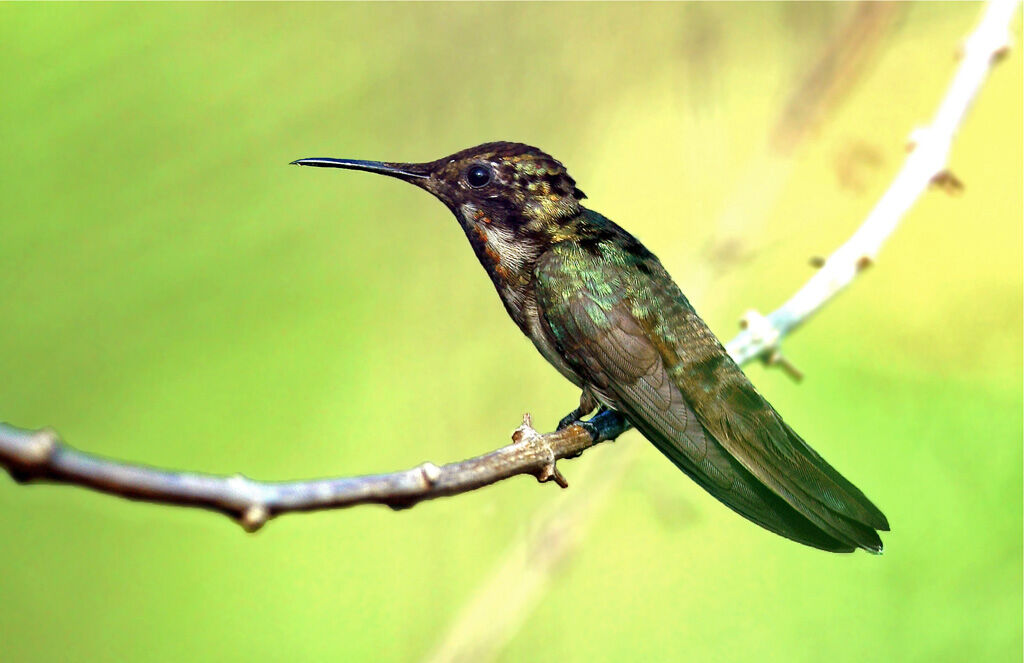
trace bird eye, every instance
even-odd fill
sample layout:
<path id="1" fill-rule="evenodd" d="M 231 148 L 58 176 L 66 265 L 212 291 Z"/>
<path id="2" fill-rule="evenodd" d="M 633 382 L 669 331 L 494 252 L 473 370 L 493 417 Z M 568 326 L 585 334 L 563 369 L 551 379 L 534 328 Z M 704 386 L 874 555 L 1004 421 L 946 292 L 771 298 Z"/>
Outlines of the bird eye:
<path id="1" fill-rule="evenodd" d="M 467 182 L 474 188 L 479 188 L 484 186 L 490 182 L 491 178 L 491 173 L 490 169 L 482 165 L 474 165 L 467 171 L 466 178 Z"/>

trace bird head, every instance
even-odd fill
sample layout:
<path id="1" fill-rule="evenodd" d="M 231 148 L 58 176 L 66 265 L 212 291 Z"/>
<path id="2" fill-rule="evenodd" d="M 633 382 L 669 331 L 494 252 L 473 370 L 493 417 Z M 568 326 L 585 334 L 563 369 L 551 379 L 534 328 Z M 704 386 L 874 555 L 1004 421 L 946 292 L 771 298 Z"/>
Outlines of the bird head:
<path id="1" fill-rule="evenodd" d="M 537 148 L 519 143 L 491 142 L 463 150 L 435 161 L 422 163 L 405 163 L 326 158 L 300 159 L 292 163 L 299 165 L 349 169 L 377 173 L 400 179 L 429 191 L 451 209 L 468 234 L 488 230 L 549 241 L 556 239 L 566 220 L 581 212 L 580 201 L 585 197 L 560 162 Z"/>

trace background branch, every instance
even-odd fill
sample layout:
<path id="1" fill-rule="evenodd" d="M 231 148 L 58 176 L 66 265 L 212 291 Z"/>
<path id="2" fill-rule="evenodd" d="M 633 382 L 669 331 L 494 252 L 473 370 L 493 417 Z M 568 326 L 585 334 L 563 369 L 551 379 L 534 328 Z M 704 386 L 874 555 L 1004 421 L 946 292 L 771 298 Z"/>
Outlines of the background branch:
<path id="1" fill-rule="evenodd" d="M 1009 26 L 1018 0 L 995 0 L 989 3 L 977 28 L 965 41 L 962 61 L 930 126 L 913 130 L 908 143 L 909 155 L 893 182 L 856 232 L 826 260 L 819 271 L 785 303 L 766 317 L 752 309 L 741 318 L 743 331 L 727 344 L 727 349 L 739 364 L 756 357 L 764 358 L 769 364 L 779 364 L 797 378 L 800 374 L 781 356 L 780 341 L 853 281 L 858 273 L 873 263 L 885 240 L 894 232 L 903 216 L 931 183 L 953 192 L 960 190 L 963 184 L 945 168 L 953 139 L 993 64 L 1007 53 L 1010 42 Z"/>
<path id="2" fill-rule="evenodd" d="M 239 475 L 229 477 L 163 470 L 108 459 L 78 451 L 60 440 L 53 430 L 31 431 L 0 423 L 0 463 L 18 482 L 53 482 L 80 486 L 130 499 L 209 509 L 229 515 L 250 531 L 256 531 L 272 517 L 283 513 L 345 507 L 366 503 L 384 504 L 394 508 L 405 508 L 428 499 L 470 491 L 519 474 L 530 474 L 542 482 L 552 480 L 564 487 L 568 484 L 555 465 L 561 459 L 576 456 L 594 444 L 617 437 L 624 431 L 609 418 L 594 417 L 599 433 L 595 440 L 580 426 L 542 435 L 533 429 L 528 415 L 513 435 L 513 443 L 484 455 L 439 467 L 428 463 L 397 473 L 291 482 L 258 482 Z M 1014 0 L 995 0 L 988 5 L 980 25 L 965 42 L 964 57 L 931 125 L 913 132 L 912 151 L 898 176 L 858 230 L 791 299 L 766 317 L 751 311 L 744 318 L 745 328 L 726 348 L 740 365 L 758 357 L 787 366 L 778 349 L 781 340 L 850 283 L 865 266 L 870 265 L 886 238 L 894 231 L 905 212 L 931 183 L 955 189 L 962 185 L 945 168 L 952 140 L 993 62 L 1008 50 L 1008 25 L 1018 2 Z"/>

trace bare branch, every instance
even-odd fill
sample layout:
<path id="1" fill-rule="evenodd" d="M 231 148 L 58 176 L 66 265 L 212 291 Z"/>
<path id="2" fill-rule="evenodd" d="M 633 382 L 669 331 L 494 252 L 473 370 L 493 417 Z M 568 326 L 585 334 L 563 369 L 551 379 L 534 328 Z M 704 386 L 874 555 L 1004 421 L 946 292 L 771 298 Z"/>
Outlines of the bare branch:
<path id="1" fill-rule="evenodd" d="M 477 457 L 439 467 L 428 462 L 406 471 L 385 474 L 291 482 L 257 482 L 240 475 L 229 477 L 171 471 L 117 461 L 81 452 L 67 445 L 50 429 L 31 431 L 0 423 L 0 463 L 17 482 L 45 482 L 71 484 L 130 499 L 213 510 L 231 516 L 248 531 L 256 531 L 272 517 L 289 512 L 341 508 L 368 503 L 383 504 L 395 509 L 408 508 L 421 501 L 467 492 L 523 473 L 567 487 L 556 461 L 576 456 L 599 442 L 614 439 L 628 428 L 609 412 L 593 417 L 596 438 L 579 425 L 543 435 L 533 429 L 528 414 L 513 435 L 513 444 Z M 794 372 L 778 351 L 781 339 L 849 284 L 861 269 L 871 263 L 886 238 L 892 233 L 904 213 L 931 182 L 951 186 L 959 181 L 944 169 L 953 137 L 993 62 L 1008 49 L 1008 26 L 1018 1 L 996 0 L 990 3 L 978 29 L 967 39 L 963 61 L 931 126 L 914 134 L 914 149 L 888 191 L 855 234 L 829 258 L 819 272 L 780 308 L 766 317 L 751 311 L 744 319 L 745 329 L 726 346 L 739 365 L 761 356 Z"/>
<path id="2" fill-rule="evenodd" d="M 29 431 L 0 423 L 0 462 L 17 482 L 25 483 L 35 481 L 71 484 L 135 500 L 201 508 L 224 513 L 239 522 L 248 531 L 256 531 L 272 517 L 287 512 L 340 508 L 369 503 L 383 504 L 395 509 L 408 508 L 423 500 L 467 492 L 519 474 L 534 475 L 540 482 L 553 481 L 566 488 L 568 484 L 555 465 L 561 459 L 575 456 L 596 443 L 617 437 L 624 430 L 613 418 L 600 416 L 593 418 L 599 434 L 595 441 L 584 428 L 574 424 L 563 430 L 542 435 L 532 428 L 529 415 L 525 415 L 522 425 L 512 434 L 513 443 L 484 455 L 438 467 L 429 461 L 406 471 L 385 474 L 291 482 L 257 482 L 238 474 L 232 477 L 170 471 L 112 460 L 81 452 L 65 444 L 52 429 Z"/>
<path id="3" fill-rule="evenodd" d="M 1009 25 L 1018 4 L 1018 0 L 994 0 L 989 3 L 978 27 L 965 41 L 961 63 L 931 125 L 912 132 L 908 148 L 910 152 L 900 172 L 864 222 L 847 242 L 838 248 L 804 286 L 778 309 L 766 316 L 752 310 L 745 314 L 741 321 L 742 330 L 727 346 L 729 353 L 740 363 L 758 357 L 772 364 L 792 367 L 782 358 L 779 342 L 853 281 L 857 274 L 873 263 L 881 247 L 919 196 L 932 184 L 954 192 L 963 186 L 945 167 L 954 136 L 992 66 L 1009 48 Z"/>

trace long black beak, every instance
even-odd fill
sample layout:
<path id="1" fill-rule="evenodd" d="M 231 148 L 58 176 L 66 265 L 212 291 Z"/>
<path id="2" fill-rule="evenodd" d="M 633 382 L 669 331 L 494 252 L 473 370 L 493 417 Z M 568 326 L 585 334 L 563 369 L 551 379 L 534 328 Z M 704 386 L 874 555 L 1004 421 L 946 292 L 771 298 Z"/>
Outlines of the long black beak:
<path id="1" fill-rule="evenodd" d="M 430 178 L 425 165 L 419 164 L 394 163 L 374 161 L 327 158 L 307 158 L 290 162 L 294 165 L 339 168 L 364 171 L 386 175 L 407 181 Z"/>

